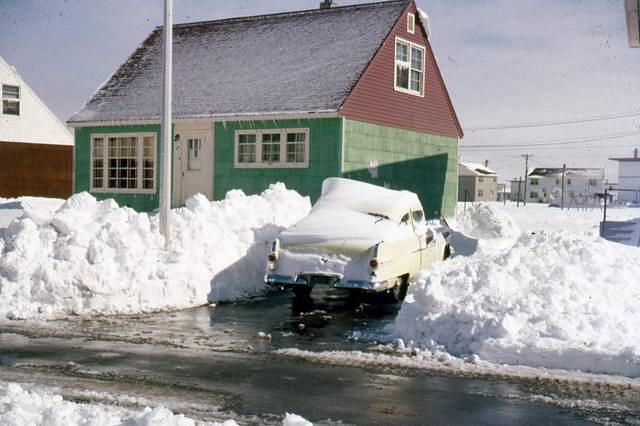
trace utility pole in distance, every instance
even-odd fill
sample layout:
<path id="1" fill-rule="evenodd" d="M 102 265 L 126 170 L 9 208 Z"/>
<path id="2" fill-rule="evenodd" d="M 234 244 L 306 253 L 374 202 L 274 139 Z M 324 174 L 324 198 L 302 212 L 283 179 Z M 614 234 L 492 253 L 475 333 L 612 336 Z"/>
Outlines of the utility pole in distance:
<path id="1" fill-rule="evenodd" d="M 525 158 L 525 163 L 524 184 L 524 196 L 523 205 L 526 206 L 527 196 L 528 173 L 528 164 L 529 158 L 534 156 L 531 154 L 520 155 Z"/>
<path id="2" fill-rule="evenodd" d="M 563 164 L 562 178 L 561 185 L 561 210 L 565 209 L 564 208 L 565 185 L 566 165 L 566 164 Z"/>
<path id="3" fill-rule="evenodd" d="M 162 96 L 163 104 L 161 127 L 161 135 L 162 139 L 161 150 L 161 174 L 159 222 L 160 232 L 163 236 L 165 240 L 165 250 L 170 249 L 170 219 L 169 215 L 171 194 L 171 173 L 172 115 L 172 32 L 173 28 L 172 19 L 172 0 L 164 0 L 164 57 L 163 92 Z"/>

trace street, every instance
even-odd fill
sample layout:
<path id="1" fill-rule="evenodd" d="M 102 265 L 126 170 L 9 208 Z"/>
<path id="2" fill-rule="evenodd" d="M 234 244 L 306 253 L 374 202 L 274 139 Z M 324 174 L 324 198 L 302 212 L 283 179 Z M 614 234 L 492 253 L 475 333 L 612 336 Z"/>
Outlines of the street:
<path id="1" fill-rule="evenodd" d="M 370 367 L 327 365 L 277 354 L 274 350 L 291 347 L 309 351 L 367 351 L 376 346 L 370 339 L 354 339 L 353 336 L 375 336 L 396 314 L 398 305 L 378 305 L 355 300 L 335 290 L 315 289 L 312 301 L 297 300 L 289 293 L 275 293 L 243 303 L 202 307 L 178 312 L 119 317 L 68 320 L 43 323 L 9 323 L 0 327 L 0 380 L 52 385 L 66 398 L 78 401 L 113 403 L 134 407 L 163 405 L 194 418 L 206 420 L 220 420 L 232 417 L 245 424 L 275 424 L 284 412 L 295 412 L 316 423 L 332 425 L 339 421 L 350 424 L 580 424 L 607 419 L 623 423 L 637 420 L 640 407 L 611 409 L 614 404 L 574 406 L 551 403 L 543 397 L 578 391 L 517 381 L 458 377 L 386 366 Z M 633 396 L 621 395 L 628 407 Z"/>

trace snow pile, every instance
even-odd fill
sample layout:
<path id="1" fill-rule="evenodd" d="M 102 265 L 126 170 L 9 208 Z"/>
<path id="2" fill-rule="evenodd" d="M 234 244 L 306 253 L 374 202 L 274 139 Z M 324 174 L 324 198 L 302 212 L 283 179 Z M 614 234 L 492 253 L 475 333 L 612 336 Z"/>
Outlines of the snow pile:
<path id="1" fill-rule="evenodd" d="M 258 196 L 247 196 L 241 191 L 229 191 L 224 201 L 210 202 L 201 194 L 188 199 L 185 208 L 172 210 L 171 251 L 165 252 L 163 239 L 159 233 L 157 215 L 150 215 L 119 206 L 112 200 L 98 201 L 87 193 L 75 194 L 53 213 L 33 215 L 26 209 L 23 217 L 13 222 L 0 237 L 0 318 L 51 318 L 70 314 L 102 314 L 125 313 L 181 308 L 205 304 L 209 300 L 231 300 L 253 295 L 263 291 L 262 277 L 270 241 L 283 229 L 295 223 L 307 214 L 310 208 L 309 199 L 287 189 L 281 184 L 275 184 Z"/>
<path id="2" fill-rule="evenodd" d="M 455 224 L 452 224 L 454 228 L 470 237 L 482 239 L 517 238 L 521 232 L 518 226 L 510 215 L 496 207 L 489 204 L 482 203 L 473 205 L 469 204 L 463 209 L 459 208 Z"/>
<path id="3" fill-rule="evenodd" d="M 192 426 L 196 425 L 219 426 L 238 426 L 234 420 L 228 420 L 222 423 L 197 421 L 180 414 L 175 414 L 166 408 L 160 407 L 152 409 L 147 407 L 141 411 L 137 411 L 100 404 L 81 404 L 63 400 L 62 396 L 39 390 L 28 391 L 18 384 L 0 382 L 0 424 L 7 426 L 40 425 L 63 425 L 72 426 L 76 425 L 91 426 Z M 295 414 L 287 414 L 283 422 L 283 426 L 313 426 L 310 422 Z"/>
<path id="4" fill-rule="evenodd" d="M 581 234 L 543 231 L 533 235 L 523 234 L 509 245 L 493 244 L 479 245 L 477 251 L 468 257 L 458 256 L 423 273 L 418 282 L 412 285 L 396 319 L 389 329 L 393 338 L 400 339 L 413 347 L 431 350 L 444 350 L 456 356 L 476 355 L 485 360 L 502 363 L 558 368 L 640 377 L 640 334 L 636 331 L 640 320 L 640 253 L 637 249 L 608 242 L 588 233 Z M 475 219 L 459 221 L 467 230 L 470 223 L 478 223 L 478 235 L 513 235 L 512 225 L 496 227 L 495 210 L 478 207 L 471 211 Z"/>

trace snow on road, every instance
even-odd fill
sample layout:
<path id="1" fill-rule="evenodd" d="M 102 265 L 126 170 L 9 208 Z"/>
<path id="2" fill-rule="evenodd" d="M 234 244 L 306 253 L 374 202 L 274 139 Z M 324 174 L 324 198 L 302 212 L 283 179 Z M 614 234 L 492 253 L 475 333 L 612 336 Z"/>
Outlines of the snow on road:
<path id="1" fill-rule="evenodd" d="M 455 233 L 452 240 L 458 256 L 425 272 L 411 288 L 394 323 L 388 329 L 391 336 L 409 346 L 434 352 L 443 351 L 459 357 L 475 356 L 490 362 L 577 370 L 640 378 L 640 334 L 636 331 L 640 320 L 640 249 L 609 242 L 598 237 L 599 212 L 563 211 L 536 205 L 517 210 L 512 206 L 482 204 L 468 207 L 452 224 L 463 232 Z M 633 213 L 622 210 L 616 213 L 619 217 Z M 516 223 L 522 230 L 517 232 Z"/>
<path id="2" fill-rule="evenodd" d="M 40 208 L 23 208 L 25 214 L 0 232 L 0 319 L 54 318 L 69 315 L 132 313 L 199 306 L 211 301 L 240 299 L 264 292 L 262 277 L 270 241 L 284 228 L 290 226 L 306 215 L 310 209 L 309 199 L 287 189 L 281 184 L 273 184 L 259 196 L 247 196 L 241 191 L 230 191 L 222 201 L 210 202 L 200 194 L 187 200 L 186 207 L 172 210 L 172 246 L 170 252 L 164 251 L 164 241 L 158 230 L 158 217 L 119 206 L 112 200 L 98 201 L 87 193 L 75 194 L 57 209 L 54 201 L 41 199 Z M 5 208 L 4 221 L 13 212 Z"/>
<path id="3" fill-rule="evenodd" d="M 114 426 L 118 425 L 127 426 L 191 426 L 195 425 L 210 426 L 238 426 L 234 420 L 229 420 L 222 422 L 206 422 L 195 420 L 180 414 L 175 414 L 165 407 L 147 408 L 136 410 L 103 404 L 91 403 L 78 403 L 67 401 L 61 396 L 34 386 L 21 385 L 16 383 L 10 383 L 0 382 L 0 424 L 7 426 L 19 426 L 30 425 L 37 426 L 60 425 L 73 426 L 77 425 L 90 426 Z M 282 423 L 283 426 L 312 426 L 312 423 L 297 415 L 287 413 Z"/>

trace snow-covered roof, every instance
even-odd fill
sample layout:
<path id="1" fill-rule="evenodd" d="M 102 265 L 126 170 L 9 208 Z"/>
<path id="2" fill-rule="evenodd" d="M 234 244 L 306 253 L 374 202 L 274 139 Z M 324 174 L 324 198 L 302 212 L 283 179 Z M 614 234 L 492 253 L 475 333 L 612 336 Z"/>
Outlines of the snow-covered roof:
<path id="1" fill-rule="evenodd" d="M 182 118 L 240 115 L 330 112 L 338 110 L 410 1 L 397 0 L 324 9 L 294 12 L 175 25 L 173 42 L 173 117 Z M 163 49 L 163 27 L 157 27 L 114 74 L 90 99 L 81 111 L 70 117 L 69 123 L 112 121 L 157 120 L 161 115 L 161 100 Z"/>
<path id="2" fill-rule="evenodd" d="M 473 173 L 479 176 L 493 176 L 497 175 L 497 172 L 484 165 L 479 163 L 465 162 L 461 162 L 460 165 L 464 167 Z"/>
<path id="3" fill-rule="evenodd" d="M 563 168 L 534 168 L 529 171 L 529 177 L 532 178 L 556 177 L 561 176 L 563 172 Z M 603 169 L 597 168 L 573 168 L 567 167 L 565 170 L 565 175 L 582 176 L 602 176 L 603 172 Z"/>

